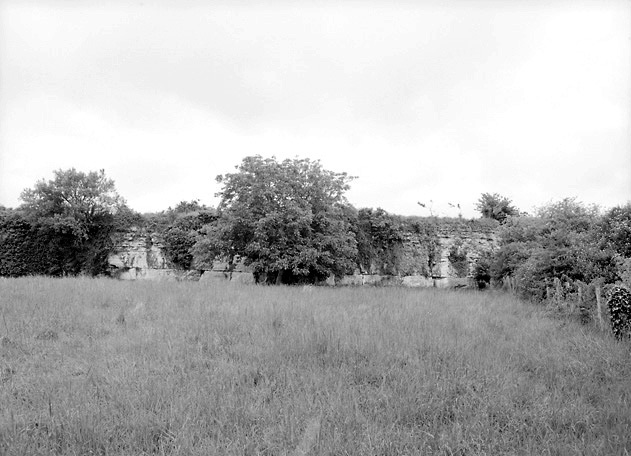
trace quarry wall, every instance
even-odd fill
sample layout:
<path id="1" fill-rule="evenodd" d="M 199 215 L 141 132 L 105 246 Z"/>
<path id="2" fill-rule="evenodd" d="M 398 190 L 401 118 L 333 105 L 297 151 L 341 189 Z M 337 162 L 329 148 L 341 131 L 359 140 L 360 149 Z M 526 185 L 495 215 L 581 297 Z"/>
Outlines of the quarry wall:
<path id="1" fill-rule="evenodd" d="M 164 253 L 164 247 L 161 236 L 157 233 L 134 227 L 127 232 L 118 235 L 115 240 L 115 248 L 108 258 L 108 262 L 111 276 L 124 280 L 199 280 L 203 271 L 177 269 L 169 262 Z"/>
<path id="2" fill-rule="evenodd" d="M 330 278 L 322 284 L 348 286 L 371 285 L 393 285 L 413 287 L 460 287 L 473 285 L 472 274 L 476 263 L 483 254 L 497 248 L 498 243 L 497 228 L 465 220 L 455 222 L 435 223 L 431 236 L 412 229 L 404 231 L 402 241 L 395 248 L 387 265 L 377 260 L 357 269 L 351 274 L 340 279 Z M 229 281 L 233 283 L 254 284 L 255 280 L 251 270 L 240 262 L 231 266 L 227 262 L 215 261 L 210 270 L 184 270 L 175 268 L 164 254 L 164 246 L 160 234 L 137 228 L 133 228 L 127 232 L 120 234 L 115 241 L 115 248 L 108 260 L 111 276 L 124 280 L 173 280 Z"/>

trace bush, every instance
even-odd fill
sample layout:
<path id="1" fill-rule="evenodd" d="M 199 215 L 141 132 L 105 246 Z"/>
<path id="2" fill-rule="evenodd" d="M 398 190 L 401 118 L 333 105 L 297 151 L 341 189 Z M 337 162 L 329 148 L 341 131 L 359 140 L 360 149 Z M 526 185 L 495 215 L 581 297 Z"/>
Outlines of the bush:
<path id="1" fill-rule="evenodd" d="M 631 257 L 631 203 L 628 203 L 624 206 L 618 206 L 611 209 L 605 213 L 600 224 L 599 228 L 602 238 L 603 247 L 608 247 L 624 257 Z"/>
<path id="2" fill-rule="evenodd" d="M 491 262 L 491 276 L 493 281 L 502 282 L 508 278 L 514 279 L 514 285 L 522 296 L 538 301 L 544 300 L 546 296 L 546 286 L 557 279 L 567 283 L 583 282 L 588 283 L 600 278 L 606 283 L 612 283 L 620 279 L 615 260 L 616 254 L 609 241 L 603 241 L 603 231 L 598 209 L 593 206 L 586 206 L 572 199 L 567 198 L 559 202 L 548 205 L 538 210 L 536 217 L 510 217 L 500 230 L 500 247 Z M 618 225 L 617 233 L 622 232 L 622 225 Z M 611 235 L 609 239 L 618 238 Z"/>
<path id="3" fill-rule="evenodd" d="M 519 215 L 519 210 L 511 204 L 511 200 L 496 193 L 492 194 L 488 193 L 483 193 L 479 199 L 476 208 L 481 214 L 483 218 L 493 219 L 499 221 L 500 223 L 505 221 L 507 217 Z"/>
<path id="4" fill-rule="evenodd" d="M 0 276 L 15 277 L 30 275 L 49 275 L 53 276 L 74 275 L 81 273 L 85 262 L 90 261 L 93 268 L 99 260 L 89 256 L 86 250 L 82 250 L 82 238 L 76 235 L 73 223 L 60 218 L 56 221 L 46 220 L 39 222 L 25 217 L 21 214 L 16 212 L 9 215 L 0 216 Z"/>
<path id="5" fill-rule="evenodd" d="M 398 269 L 400 252 L 403 241 L 403 233 L 401 221 L 399 217 L 389 214 L 381 208 L 374 210 L 370 208 L 363 208 L 358 211 L 357 218 L 357 230 L 356 234 L 357 244 L 357 261 L 362 271 L 387 275 L 395 275 Z"/>
<path id="6" fill-rule="evenodd" d="M 450 247 L 448 258 L 449 261 L 456 274 L 456 277 L 461 277 L 459 278 L 467 277 L 469 273 L 469 263 L 466 250 L 463 245 L 462 240 L 457 240 L 451 248 Z"/>
<path id="7" fill-rule="evenodd" d="M 6 210 L 0 211 L 0 275 L 13 276 L 40 274 L 57 276 L 82 274 L 97 275 L 108 271 L 107 259 L 113 246 L 111 234 L 118 229 L 123 229 L 136 215 L 126 206 L 123 199 L 116 192 L 114 182 L 106 177 L 104 171 L 85 173 L 71 169 L 54 171 L 54 180 L 37 182 L 34 188 L 24 190 L 20 198 L 25 202 L 18 211 Z"/>
<path id="8" fill-rule="evenodd" d="M 493 252 L 484 252 L 480 257 L 475 263 L 473 267 L 473 277 L 477 285 L 478 289 L 484 289 L 490 286 L 492 277 L 491 272 L 492 263 L 493 259 Z"/>
<path id="9" fill-rule="evenodd" d="M 629 258 L 618 257 L 616 260 L 618 272 L 618 274 L 623 285 L 625 285 L 631 291 L 631 257 Z"/>

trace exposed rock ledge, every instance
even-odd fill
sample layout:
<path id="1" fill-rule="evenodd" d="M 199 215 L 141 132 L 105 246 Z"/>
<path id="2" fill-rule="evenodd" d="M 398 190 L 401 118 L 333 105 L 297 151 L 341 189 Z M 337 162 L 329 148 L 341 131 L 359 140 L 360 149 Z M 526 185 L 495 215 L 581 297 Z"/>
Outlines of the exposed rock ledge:
<path id="1" fill-rule="evenodd" d="M 163 253 L 163 245 L 158 233 L 148 233 L 137 229 L 133 229 L 118 240 L 115 251 L 108 258 L 111 276 L 124 280 L 133 280 L 202 281 L 207 282 L 228 281 L 235 284 L 254 284 L 255 280 L 251 270 L 239 262 L 231 268 L 225 262 L 215 262 L 211 270 L 183 270 L 174 268 Z M 493 248 L 496 242 L 494 235 L 487 233 L 474 233 L 442 233 L 439 237 L 439 257 L 431 272 L 431 277 L 415 273 L 408 275 L 379 275 L 357 270 L 354 275 L 348 275 L 337 281 L 333 276 L 320 285 L 354 286 L 371 285 L 382 286 L 435 287 L 442 288 L 472 286 L 471 271 L 482 250 Z M 456 241 L 468 248 L 467 259 L 470 266 L 466 277 L 460 277 L 449 260 L 449 251 Z M 414 242 L 406 242 L 406 249 L 416 249 Z M 414 266 L 413 270 L 420 269 Z"/>
<path id="2" fill-rule="evenodd" d="M 199 280 L 202 271 L 190 271 L 173 268 L 163 253 L 163 245 L 156 233 L 147 233 L 133 228 L 117 241 L 115 251 L 109 256 L 108 261 L 110 268 L 110 273 L 113 277 L 125 280 Z"/>

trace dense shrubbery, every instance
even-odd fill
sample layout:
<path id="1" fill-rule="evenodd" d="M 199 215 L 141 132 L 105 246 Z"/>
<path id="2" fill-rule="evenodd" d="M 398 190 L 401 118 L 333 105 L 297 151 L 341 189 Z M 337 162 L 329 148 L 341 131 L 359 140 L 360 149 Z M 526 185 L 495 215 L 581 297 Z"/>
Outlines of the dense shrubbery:
<path id="1" fill-rule="evenodd" d="M 454 232 L 495 232 L 499 226 L 499 222 L 491 218 L 485 218 L 469 219 L 461 218 L 439 217 L 433 216 L 429 217 L 421 216 L 402 216 L 400 218 L 405 226 L 409 226 L 411 230 L 416 232 L 421 231 L 435 233 L 439 231 Z"/>
<path id="2" fill-rule="evenodd" d="M 493 251 L 485 251 L 480 257 L 476 263 L 474 264 L 472 276 L 476 284 L 479 289 L 484 289 L 490 286 L 492 277 L 491 274 L 491 270 L 493 259 Z"/>
<path id="3" fill-rule="evenodd" d="M 84 274 L 96 275 L 107 271 L 107 258 L 112 246 L 111 234 L 112 226 L 108 224 L 96 224 L 78 232 L 76 226 L 71 219 L 61 218 L 48 218 L 35 219 L 19 211 L 0 215 L 0 276 L 46 275 L 57 276 Z"/>
<path id="4" fill-rule="evenodd" d="M 469 263 L 466 250 L 461 240 L 457 240 L 451 248 L 450 247 L 448 258 L 451 265 L 457 277 L 463 278 L 467 276 L 469 272 Z"/>
<path id="5" fill-rule="evenodd" d="M 602 218 L 599 227 L 601 246 L 612 250 L 623 257 L 631 258 L 631 203 L 626 204 L 628 205 L 615 207 L 607 211 Z"/>
<path id="6" fill-rule="evenodd" d="M 123 229 L 132 213 L 116 192 L 113 181 L 106 178 L 103 171 L 86 173 L 72 169 L 55 171 L 53 180 L 37 182 L 33 189 L 26 189 L 22 194 L 23 205 L 16 211 L 4 211 L 0 217 L 0 274 L 7 276 L 42 274 L 57 276 L 83 273 L 93 275 L 106 272 L 108 255 L 112 247 L 111 233 L 119 227 Z"/>
<path id="7" fill-rule="evenodd" d="M 398 258 L 404 238 L 401 218 L 390 214 L 380 208 L 376 210 L 365 208 L 357 211 L 356 228 L 355 234 L 358 248 L 357 261 L 360 270 L 371 273 L 390 274 L 396 274 L 398 263 Z"/>
<path id="8" fill-rule="evenodd" d="M 166 256 L 177 268 L 184 269 L 191 269 L 193 262 L 193 248 L 201 235 L 203 226 L 216 222 L 217 218 L 214 209 L 201 205 L 196 202 L 187 203 L 183 202 L 177 205 L 175 209 L 170 209 L 166 211 L 166 215 L 169 222 L 162 231 L 164 244 L 164 248 Z"/>
<path id="9" fill-rule="evenodd" d="M 585 205 L 570 198 L 542 207 L 534 217 L 508 217 L 500 230 L 500 248 L 489 261 L 491 279 L 497 284 L 509 283 L 524 297 L 541 302 L 553 294 L 563 293 L 564 297 L 579 286 L 598 282 L 606 285 L 627 280 L 626 270 L 631 242 L 631 204 L 614 208 L 601 215 L 596 207 Z"/>
<path id="10" fill-rule="evenodd" d="M 48 275 L 57 276 L 76 272 L 75 245 L 76 237 L 70 229 L 63 230 L 61 223 L 54 226 L 50 224 L 33 222 L 17 211 L 6 211 L 0 217 L 0 275 L 14 277 L 28 275 Z"/>

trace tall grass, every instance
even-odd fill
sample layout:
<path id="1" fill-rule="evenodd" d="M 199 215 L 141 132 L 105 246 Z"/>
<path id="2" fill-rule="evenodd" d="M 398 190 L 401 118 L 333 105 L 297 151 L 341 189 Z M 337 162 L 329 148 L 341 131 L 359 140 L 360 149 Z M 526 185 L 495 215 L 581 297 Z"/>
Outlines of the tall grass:
<path id="1" fill-rule="evenodd" d="M 631 450 L 631 347 L 567 320 L 561 320 L 503 294 L 450 292 L 430 289 L 241 287 L 228 284 L 123 282 L 98 279 L 62 279 L 28 278 L 0 280 L 0 454 L 15 455 L 35 454 L 282 455 L 307 454 L 387 455 L 406 454 L 629 454 Z"/>

